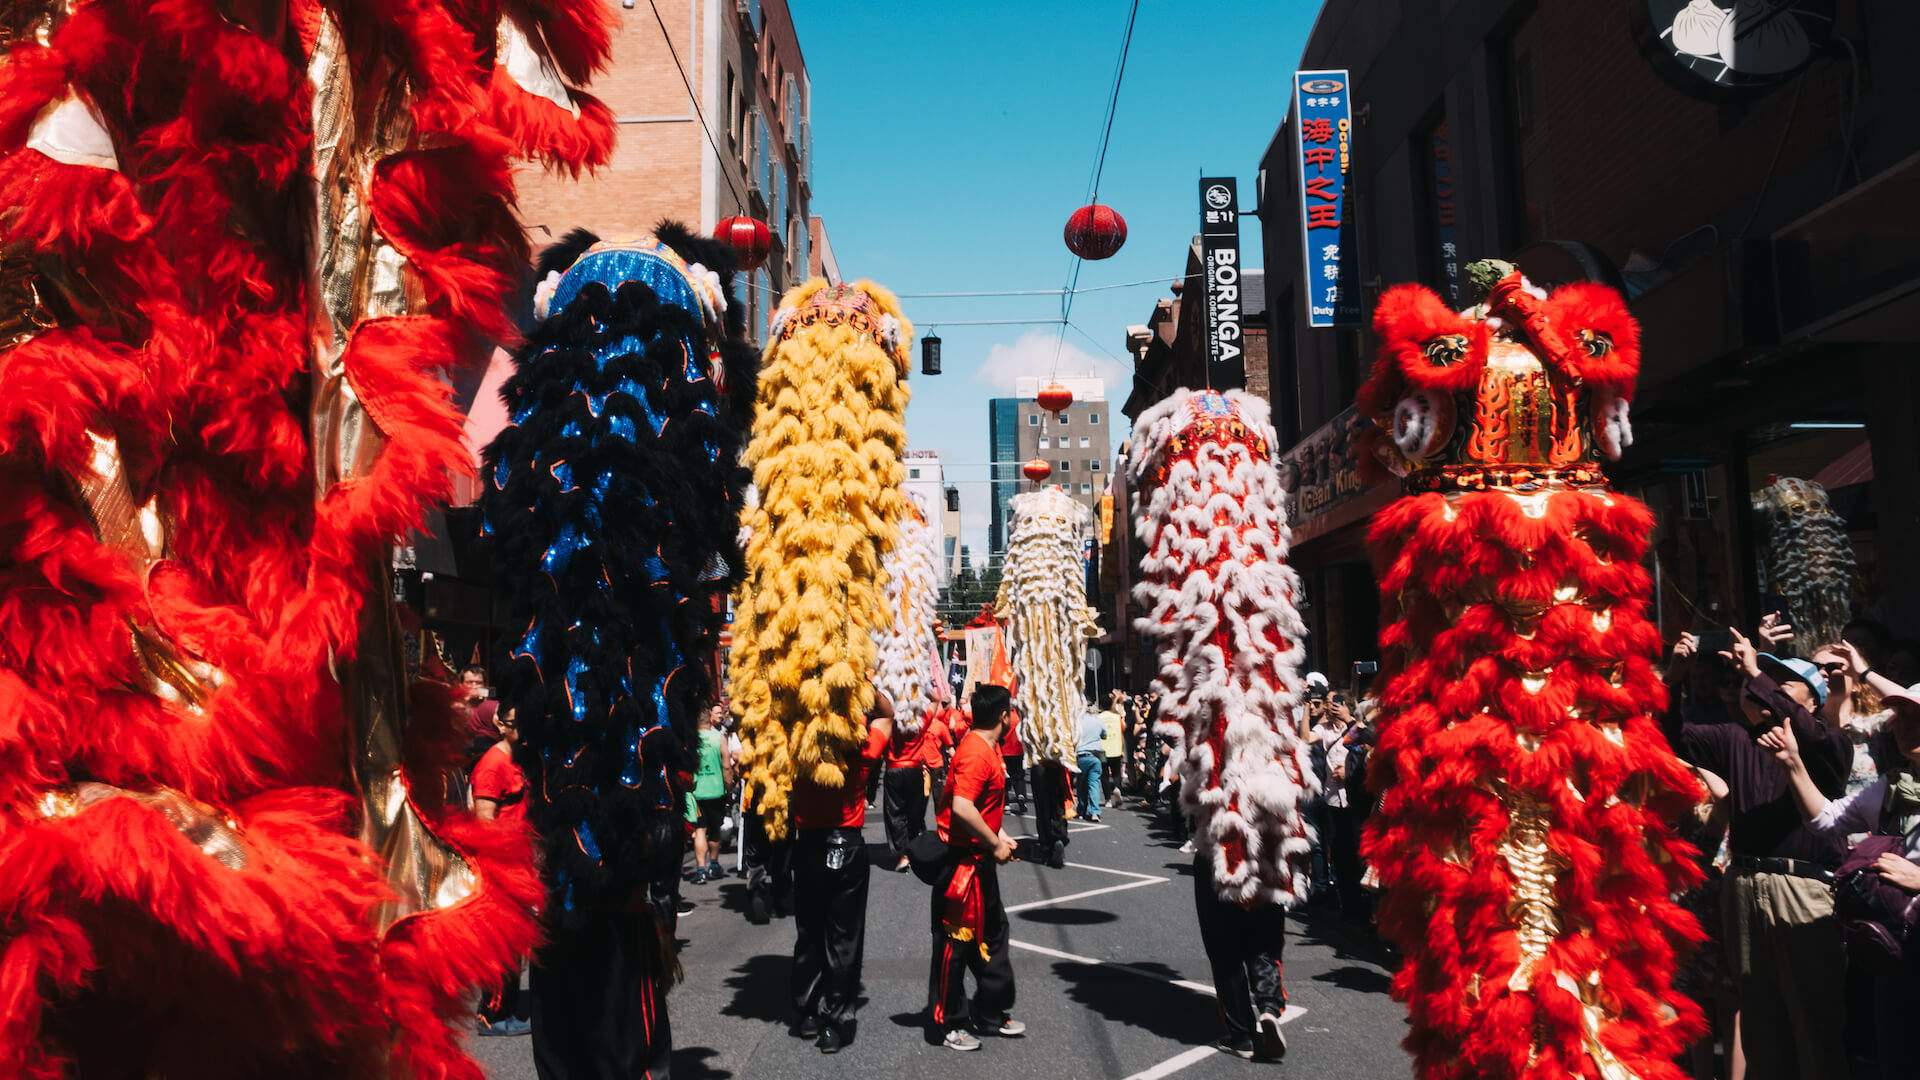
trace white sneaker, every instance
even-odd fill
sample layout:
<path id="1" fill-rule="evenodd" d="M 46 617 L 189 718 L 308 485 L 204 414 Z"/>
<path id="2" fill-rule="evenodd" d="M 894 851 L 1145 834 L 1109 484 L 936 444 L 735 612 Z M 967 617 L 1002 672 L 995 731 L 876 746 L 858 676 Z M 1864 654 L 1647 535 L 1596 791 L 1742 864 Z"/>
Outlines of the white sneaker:
<path id="1" fill-rule="evenodd" d="M 1189 839 L 1178 849 L 1181 854 L 1193 854 L 1197 850 L 1193 841 Z"/>
<path id="2" fill-rule="evenodd" d="M 1008 1038 L 1023 1037 L 1027 1029 L 1026 1025 L 1022 1022 L 1009 1016 L 1001 1021 L 998 1025 L 980 1025 L 975 1029 L 981 1034 L 988 1034 Z"/>
<path id="3" fill-rule="evenodd" d="M 1282 1032 L 1280 1018 L 1272 1013 L 1263 1011 L 1257 1019 L 1255 1043 L 1260 1056 L 1274 1061 L 1283 1057 L 1287 1049 L 1287 1043 Z"/>
<path id="4" fill-rule="evenodd" d="M 956 1028 L 947 1032 L 943 1041 L 944 1047 L 950 1050 L 963 1051 L 978 1051 L 981 1047 L 980 1041 L 971 1034 L 963 1029 Z"/>

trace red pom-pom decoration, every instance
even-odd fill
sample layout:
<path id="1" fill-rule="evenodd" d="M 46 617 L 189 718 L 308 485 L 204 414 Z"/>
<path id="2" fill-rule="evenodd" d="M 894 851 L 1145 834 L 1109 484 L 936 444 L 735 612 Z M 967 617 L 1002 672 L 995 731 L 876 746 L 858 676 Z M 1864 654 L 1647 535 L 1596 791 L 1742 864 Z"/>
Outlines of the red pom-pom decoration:
<path id="1" fill-rule="evenodd" d="M 1064 230 L 1064 239 L 1067 247 L 1082 259 L 1097 260 L 1109 258 L 1120 250 L 1127 238 L 1127 227 L 1124 218 L 1111 207 L 1101 204 L 1091 204 L 1077 209 L 1069 218 Z"/>

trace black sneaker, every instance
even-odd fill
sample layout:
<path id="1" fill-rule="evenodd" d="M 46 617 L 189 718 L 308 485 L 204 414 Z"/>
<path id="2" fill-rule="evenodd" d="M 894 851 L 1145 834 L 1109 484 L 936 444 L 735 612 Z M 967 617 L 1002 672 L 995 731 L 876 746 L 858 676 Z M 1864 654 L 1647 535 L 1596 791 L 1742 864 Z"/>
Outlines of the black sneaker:
<path id="1" fill-rule="evenodd" d="M 1052 845 L 1048 860 L 1048 864 L 1051 868 L 1060 869 L 1064 867 L 1066 846 L 1065 841 L 1055 840 Z"/>
<path id="2" fill-rule="evenodd" d="M 790 1033 L 795 1037 L 806 1040 L 813 1040 L 819 1037 L 824 1027 L 817 1016 L 808 1015 L 796 1022 L 790 1029 Z"/>
<path id="3" fill-rule="evenodd" d="M 1255 1045 L 1260 1057 L 1269 1060 L 1277 1060 L 1283 1058 L 1287 1049 L 1287 1043 L 1281 1028 L 1281 1021 L 1279 1016 L 1271 1012 L 1262 1012 L 1257 1019 L 1255 1030 Z"/>
<path id="4" fill-rule="evenodd" d="M 845 1039 L 834 1025 L 823 1025 L 815 1042 L 816 1047 L 824 1054 L 836 1054 L 846 1045 Z"/>
<path id="5" fill-rule="evenodd" d="M 749 895 L 746 916 L 748 921 L 755 925 L 765 925 L 770 922 L 769 902 L 763 893 L 754 892 Z"/>
<path id="6" fill-rule="evenodd" d="M 675 911 L 677 915 L 687 915 L 696 909 L 697 905 L 692 901 L 681 899 L 676 902 L 675 907 Z"/>
<path id="7" fill-rule="evenodd" d="M 1253 1060 L 1256 1055 L 1254 1043 L 1249 1037 L 1238 1040 L 1231 1040 L 1223 1038 L 1214 1044 L 1214 1048 L 1222 1052 L 1231 1054 L 1246 1060 Z"/>

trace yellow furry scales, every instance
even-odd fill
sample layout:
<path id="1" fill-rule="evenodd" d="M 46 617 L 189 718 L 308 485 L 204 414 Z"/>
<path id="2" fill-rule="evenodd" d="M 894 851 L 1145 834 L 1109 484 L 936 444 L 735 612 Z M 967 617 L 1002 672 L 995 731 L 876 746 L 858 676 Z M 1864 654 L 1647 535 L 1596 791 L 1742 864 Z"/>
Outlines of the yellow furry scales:
<path id="1" fill-rule="evenodd" d="M 754 431 L 745 456 L 759 500 L 746 514 L 746 575 L 737 598 L 729 681 L 753 802 L 772 839 L 787 835 L 789 793 L 796 775 L 837 788 L 865 738 L 865 714 L 873 703 L 874 633 L 890 624 L 882 559 L 893 546 L 908 503 L 902 490 L 907 359 L 912 331 L 891 293 L 869 282 L 834 287 L 817 280 L 788 292 L 776 317 L 760 375 Z"/>

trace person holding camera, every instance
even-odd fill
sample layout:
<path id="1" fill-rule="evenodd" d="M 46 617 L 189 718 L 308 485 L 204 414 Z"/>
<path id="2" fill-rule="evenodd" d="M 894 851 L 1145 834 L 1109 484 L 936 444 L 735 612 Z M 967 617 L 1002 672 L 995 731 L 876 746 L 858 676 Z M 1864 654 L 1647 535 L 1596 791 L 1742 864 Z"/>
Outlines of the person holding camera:
<path id="1" fill-rule="evenodd" d="M 1361 885 L 1360 834 L 1370 806 L 1364 784 L 1366 762 L 1371 743 L 1367 732 L 1359 723 L 1352 703 L 1345 692 L 1334 692 L 1325 699 L 1321 721 L 1313 726 L 1310 735 L 1317 752 L 1311 756 L 1320 773 L 1326 830 L 1323 842 L 1342 916 L 1350 920 L 1365 918 L 1366 901 Z"/>
<path id="2" fill-rule="evenodd" d="M 1819 715 L 1827 681 L 1810 662 L 1759 653 L 1745 635 L 1730 630 L 1728 647 L 1718 654 L 1743 677 L 1739 698 L 1740 723 L 1690 723 L 1670 709 L 1663 727 L 1675 751 L 1683 760 L 1724 777 L 1728 787 L 1732 865 L 1722 893 L 1722 936 L 1738 991 L 1741 1011 L 1740 1036 L 1750 1080 L 1845 1080 L 1849 1066 L 1844 1039 L 1844 970 L 1841 935 L 1829 887 L 1845 853 L 1844 838 L 1811 829 L 1801 813 L 1787 768 L 1761 740 L 1770 729 L 1789 726 L 1811 783 L 1828 799 L 1844 794 L 1853 752 L 1847 734 L 1828 725 Z M 1674 666 L 1693 664 L 1700 649 L 1700 636 L 1684 633 L 1674 649 Z"/>
<path id="3" fill-rule="evenodd" d="M 1875 891 L 1888 895 L 1875 897 L 1896 919 L 1893 937 L 1906 950 L 1920 949 L 1920 940 L 1905 933 L 1920 905 L 1920 684 L 1907 688 L 1894 687 L 1882 698 L 1892 715 L 1880 739 L 1891 752 L 1881 758 L 1890 766 L 1863 789 L 1834 800 L 1819 788 L 1809 774 L 1791 725 L 1781 725 L 1764 732 L 1758 740 L 1787 769 L 1797 802 L 1811 829 L 1821 835 L 1842 838 L 1865 832 L 1874 848 L 1857 851 L 1849 866 L 1865 865 Z M 1920 1009 L 1920 978 L 1916 978 L 1915 956 L 1902 956 L 1874 978 L 1872 997 L 1880 1074 L 1890 1080 L 1920 1076 L 1920 1050 L 1905 1025 Z"/>

